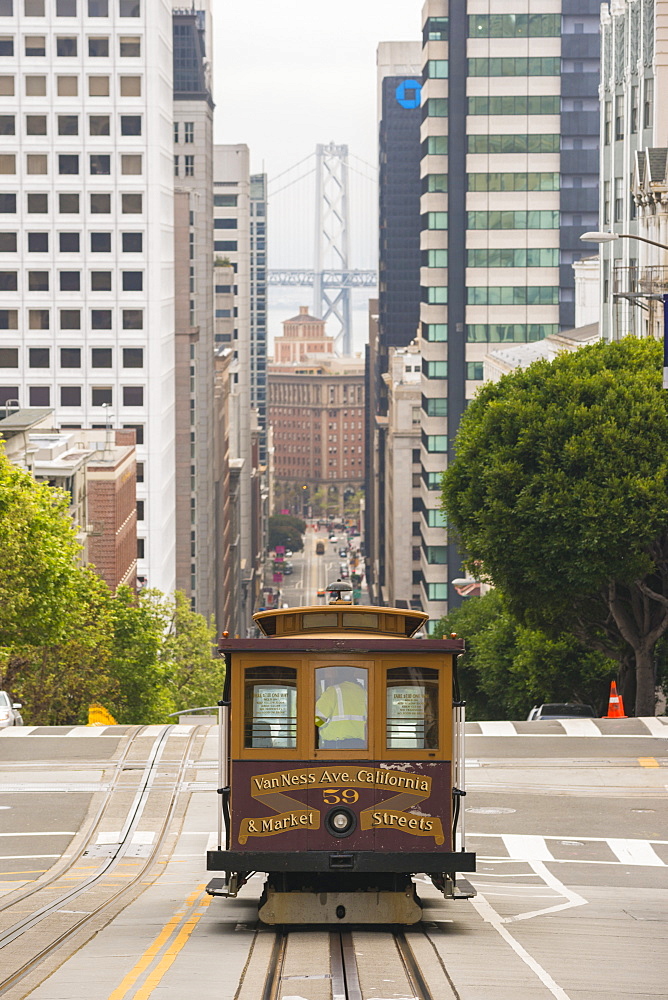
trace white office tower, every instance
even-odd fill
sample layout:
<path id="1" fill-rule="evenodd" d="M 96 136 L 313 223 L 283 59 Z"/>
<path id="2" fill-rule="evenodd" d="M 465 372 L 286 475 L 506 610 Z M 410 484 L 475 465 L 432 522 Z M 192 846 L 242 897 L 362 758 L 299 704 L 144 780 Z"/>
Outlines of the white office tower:
<path id="1" fill-rule="evenodd" d="M 251 336 L 250 273 L 251 246 L 250 237 L 250 156 L 248 147 L 243 144 L 214 145 L 214 210 L 214 261 L 231 265 L 234 273 L 233 310 L 222 308 L 229 303 L 230 292 L 228 286 L 214 285 L 216 330 L 215 337 L 217 345 L 228 345 L 234 353 L 232 368 L 232 389 L 230 405 L 229 450 L 230 461 L 239 474 L 239 529 L 238 546 L 239 568 L 243 586 L 241 604 L 236 612 L 241 636 L 252 623 L 254 567 L 251 482 L 253 471 L 251 444 Z"/>
<path id="2" fill-rule="evenodd" d="M 174 353 L 172 12 L 169 0 L 0 0 L 0 130 L 2 134 L 0 169 L 0 405 L 17 398 L 22 406 L 52 406 L 60 427 L 136 427 L 138 470 L 138 578 L 168 593 L 174 586 Z"/>

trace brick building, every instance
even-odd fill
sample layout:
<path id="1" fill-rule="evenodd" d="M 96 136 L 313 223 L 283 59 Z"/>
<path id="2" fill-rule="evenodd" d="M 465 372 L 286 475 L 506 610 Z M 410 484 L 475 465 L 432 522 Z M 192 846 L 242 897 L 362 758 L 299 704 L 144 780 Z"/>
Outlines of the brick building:
<path id="1" fill-rule="evenodd" d="M 268 381 L 269 419 L 273 434 L 273 492 L 277 509 L 298 504 L 299 490 L 304 504 L 312 501 L 316 492 L 326 488 L 329 510 L 342 511 L 345 498 L 363 487 L 365 462 L 364 435 L 364 362 L 360 359 L 332 357 L 318 357 L 296 364 L 270 364 Z"/>
<path id="2" fill-rule="evenodd" d="M 68 491 L 70 498 L 69 511 L 82 547 L 80 557 L 83 565 L 91 564 L 113 591 L 122 583 L 134 588 L 137 582 L 137 521 L 144 520 L 144 502 L 136 499 L 136 480 L 143 477 L 144 464 L 136 462 L 135 431 L 127 429 L 106 429 L 54 428 L 52 409 L 24 408 L 0 417 L 0 438 L 4 439 L 5 454 L 12 463 L 30 471 L 36 480 Z"/>

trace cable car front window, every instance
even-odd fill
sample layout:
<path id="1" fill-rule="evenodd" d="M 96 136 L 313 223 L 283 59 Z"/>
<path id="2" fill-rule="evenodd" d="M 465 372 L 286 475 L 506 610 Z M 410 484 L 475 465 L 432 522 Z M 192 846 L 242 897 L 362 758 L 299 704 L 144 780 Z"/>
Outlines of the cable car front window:
<path id="1" fill-rule="evenodd" d="M 260 748 L 290 749 L 296 747 L 297 725 L 297 669 L 280 666 L 263 666 L 245 669 L 244 747 L 249 749 Z"/>
<path id="2" fill-rule="evenodd" d="M 439 741 L 438 694 L 439 675 L 436 669 L 409 666 L 387 669 L 387 718 L 386 741 L 387 749 L 437 750 Z"/>
<path id="3" fill-rule="evenodd" d="M 315 724 L 316 728 L 315 745 L 317 749 L 343 750 L 368 748 L 367 723 L 368 685 L 366 668 L 346 666 L 327 666 L 315 670 L 316 703 L 315 708 Z"/>

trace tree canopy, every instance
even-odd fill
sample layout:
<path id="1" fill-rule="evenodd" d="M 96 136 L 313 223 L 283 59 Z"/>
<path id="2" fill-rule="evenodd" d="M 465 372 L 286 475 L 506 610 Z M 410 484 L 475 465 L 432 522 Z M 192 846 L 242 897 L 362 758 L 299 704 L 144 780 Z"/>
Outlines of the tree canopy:
<path id="1" fill-rule="evenodd" d="M 0 449 L 0 686 L 24 703 L 23 715 L 27 723 L 49 725 L 86 724 L 91 702 L 102 703 L 120 723 L 164 722 L 175 710 L 213 704 L 221 697 L 224 675 L 224 662 L 213 657 L 215 628 L 200 615 L 190 610 L 186 597 L 178 593 L 169 598 L 154 589 L 136 593 L 122 585 L 114 594 L 92 568 L 79 565 L 80 550 L 69 513 L 67 493 L 35 482 L 28 473 L 10 464 Z"/>
<path id="2" fill-rule="evenodd" d="M 668 394 L 661 387 L 662 349 L 656 341 L 627 338 L 614 344 L 600 343 L 558 356 L 553 362 L 540 361 L 483 386 L 464 414 L 456 441 L 456 458 L 443 477 L 443 506 L 461 539 L 469 568 L 490 578 L 502 592 L 511 613 L 522 623 L 555 636 L 569 631 L 582 643 L 634 668 L 636 714 L 654 715 L 653 648 L 668 628 Z"/>
<path id="3" fill-rule="evenodd" d="M 602 715 L 607 706 L 610 680 L 616 676 L 617 665 L 602 654 L 584 646 L 570 633 L 551 638 L 541 631 L 524 627 L 508 611 L 500 591 L 493 589 L 480 598 L 471 597 L 441 620 L 435 629 L 435 638 L 455 632 L 466 640 L 466 653 L 459 659 L 459 676 L 462 695 L 466 702 L 467 718 L 476 720 L 493 719 L 525 719 L 532 706 L 548 702 L 576 702 L 593 705 Z"/>

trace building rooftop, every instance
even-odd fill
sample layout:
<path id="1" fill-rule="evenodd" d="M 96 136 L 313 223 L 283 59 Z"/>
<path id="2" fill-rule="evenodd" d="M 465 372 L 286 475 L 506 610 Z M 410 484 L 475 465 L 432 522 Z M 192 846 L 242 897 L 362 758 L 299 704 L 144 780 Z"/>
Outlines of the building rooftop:
<path id="1" fill-rule="evenodd" d="M 47 420 L 55 412 L 50 408 L 20 408 L 12 412 L 8 412 L 4 409 L 0 407 L 0 436 L 11 436 L 17 433 L 23 432 Z"/>

